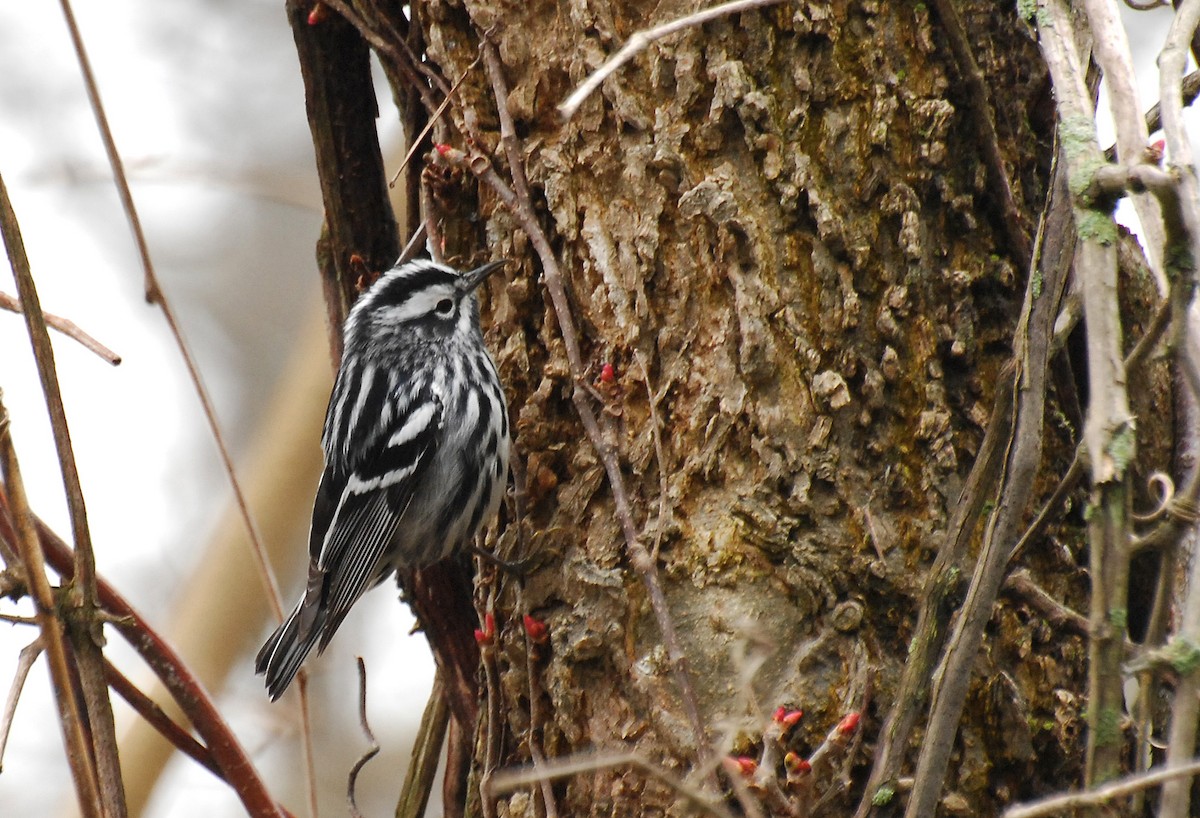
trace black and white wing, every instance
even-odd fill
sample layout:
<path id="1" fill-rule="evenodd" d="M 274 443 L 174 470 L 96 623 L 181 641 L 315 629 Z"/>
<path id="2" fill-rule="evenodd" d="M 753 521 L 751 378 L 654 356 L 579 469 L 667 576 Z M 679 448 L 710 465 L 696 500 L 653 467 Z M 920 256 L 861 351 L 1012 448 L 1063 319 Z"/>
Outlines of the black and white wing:
<path id="1" fill-rule="evenodd" d="M 337 438 L 327 441 L 327 464 L 317 492 L 310 533 L 310 563 L 306 590 L 302 601 L 259 652 L 256 670 L 265 674 L 268 689 L 273 699 L 283 692 L 314 645 L 323 650 L 355 602 L 386 573 L 382 562 L 425 471 L 437 452 L 443 436 L 443 404 L 435 391 L 428 387 L 419 391 L 405 407 L 391 403 L 385 417 L 370 419 L 379 438 L 375 445 L 356 447 L 356 451 L 371 453 L 357 462 L 340 468 Z"/>

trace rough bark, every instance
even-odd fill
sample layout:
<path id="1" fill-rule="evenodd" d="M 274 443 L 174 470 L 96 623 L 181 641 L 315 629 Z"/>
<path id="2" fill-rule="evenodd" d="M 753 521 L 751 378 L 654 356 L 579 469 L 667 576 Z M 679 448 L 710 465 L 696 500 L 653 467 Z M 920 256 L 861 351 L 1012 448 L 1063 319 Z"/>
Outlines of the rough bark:
<path id="1" fill-rule="evenodd" d="M 787 745 L 806 757 L 846 712 L 864 709 L 863 743 L 849 745 L 815 784 L 816 814 L 845 815 L 861 797 L 881 719 L 892 705 L 934 555 L 984 435 L 1022 301 L 1028 259 L 1012 245 L 1014 223 L 992 178 L 972 90 L 941 25 L 924 4 L 801 1 L 712 22 L 655 44 L 608 80 L 567 123 L 554 106 L 636 31 L 693 11 L 694 3 L 427 1 L 413 7 L 429 62 L 449 84 L 467 74 L 447 117 L 483 137 L 477 146 L 439 125 L 451 145 L 483 151 L 507 179 L 492 83 L 476 57 L 483 32 L 497 46 L 532 194 L 568 285 L 594 398 L 608 422 L 644 544 L 654 552 L 710 742 L 698 749 L 646 590 L 629 560 L 604 467 L 580 423 L 563 338 L 527 237 L 494 194 L 461 166 L 440 164 L 427 179 L 451 260 L 486 252 L 513 260 L 507 281 L 491 280 L 483 297 L 487 336 L 508 391 L 524 477 L 522 537 L 510 520 L 498 537 L 501 552 L 538 555 L 541 563 L 524 578 L 486 571 L 475 596 L 498 620 L 474 745 L 473 781 L 486 783 L 490 769 L 586 751 L 628 753 L 683 777 L 707 754 L 757 755 L 776 706 L 805 711 Z M 992 816 L 1005 803 L 1059 789 L 1080 776 L 1086 638 L 1052 622 L 1021 596 L 1003 598 L 992 617 L 951 760 L 942 810 Z M 1044 202 L 1053 147 L 1053 106 L 1036 43 L 1008 8 L 972 1 L 954 4 L 991 97 L 998 152 L 1023 223 L 1034 225 Z M 491 815 L 573 815 L 686 811 L 671 787 L 624 764 L 491 799 L 473 791 L 466 810 Z M 1085 525 L 1077 512 L 1056 525 L 1027 560 L 1033 580 L 1076 611 L 1086 607 Z M 1059 358 L 1034 498 L 1046 497 L 1070 461 L 1079 432 L 1069 353 Z M 1151 383 L 1136 393 L 1139 428 L 1169 414 L 1170 398 Z M 531 638 L 525 614 L 549 626 L 548 643 Z M 1133 278 L 1130 299 L 1149 299 L 1149 280 Z M 902 766 L 911 775 L 919 731 Z"/>

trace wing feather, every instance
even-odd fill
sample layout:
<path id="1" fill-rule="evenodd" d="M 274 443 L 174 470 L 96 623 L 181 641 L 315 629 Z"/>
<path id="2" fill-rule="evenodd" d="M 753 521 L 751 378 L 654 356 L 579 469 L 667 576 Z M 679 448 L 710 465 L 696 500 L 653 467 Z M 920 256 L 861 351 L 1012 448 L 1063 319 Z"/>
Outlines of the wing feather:
<path id="1" fill-rule="evenodd" d="M 380 579 L 380 565 L 418 485 L 442 441 L 442 404 L 435 391 L 427 388 L 390 418 L 389 429 L 377 438 L 385 444 L 347 470 L 339 470 L 334 464 L 326 468 L 317 494 L 310 537 L 310 583 L 300 608 L 309 610 L 301 613 L 299 625 L 302 636 L 308 636 L 318 626 L 320 644 L 323 648 L 357 599 Z M 326 459 L 335 460 L 337 448 L 334 442 Z"/>

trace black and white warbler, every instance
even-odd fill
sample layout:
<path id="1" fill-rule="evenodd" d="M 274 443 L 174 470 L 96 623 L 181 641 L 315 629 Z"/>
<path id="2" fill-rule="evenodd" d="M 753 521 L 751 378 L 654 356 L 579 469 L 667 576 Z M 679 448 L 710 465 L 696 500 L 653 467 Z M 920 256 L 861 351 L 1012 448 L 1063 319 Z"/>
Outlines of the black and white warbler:
<path id="1" fill-rule="evenodd" d="M 310 533 L 307 587 L 297 607 L 261 648 L 255 664 L 273 701 L 283 693 L 314 646 L 323 651 L 356 600 L 399 568 L 426 565 L 465 548 L 496 511 L 506 484 L 510 441 L 506 402 L 494 363 L 484 345 L 475 289 L 505 262 L 493 262 L 464 273 L 428 260 L 416 260 L 387 271 L 354 305 L 344 326 L 344 354 L 329 403 L 322 440 L 326 463 L 315 500 Z"/>

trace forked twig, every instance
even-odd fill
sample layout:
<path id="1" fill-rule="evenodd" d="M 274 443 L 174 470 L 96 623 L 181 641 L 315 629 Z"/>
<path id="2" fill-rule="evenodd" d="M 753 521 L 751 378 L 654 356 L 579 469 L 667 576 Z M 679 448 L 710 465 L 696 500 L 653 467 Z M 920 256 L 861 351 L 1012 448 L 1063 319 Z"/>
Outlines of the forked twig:
<path id="1" fill-rule="evenodd" d="M 122 360 L 120 356 L 81 329 L 71 320 L 55 315 L 43 312 L 43 316 L 47 326 L 76 341 L 86 348 L 111 365 L 116 366 L 120 364 Z M 0 308 L 17 314 L 23 314 L 23 308 L 20 300 L 4 292 L 0 292 Z"/>
<path id="2" fill-rule="evenodd" d="M 635 32 L 620 50 L 589 76 L 559 107 L 560 114 L 565 120 L 573 117 L 586 98 L 609 76 L 652 43 L 675 32 L 700 25 L 720 17 L 779 3 L 783 0 L 732 0 L 723 4 L 682 17 L 652 28 Z"/>
<path id="3" fill-rule="evenodd" d="M 98 574 L 97 579 L 97 597 L 106 617 L 156 675 L 178 704 L 222 770 L 222 777 L 237 794 L 248 814 L 254 818 L 289 818 L 289 813 L 272 800 L 249 757 L 202 685 L 175 651 L 140 615 L 140 614 Z M 66 582 L 74 576 L 71 549 L 40 520 L 33 516 L 31 521 L 46 561 Z M 8 498 L 0 491 L 0 539 L 17 540 L 14 530 L 17 525 L 14 510 L 10 510 L 11 494 Z M 0 443 L 5 437 L 0 432 Z"/>
<path id="4" fill-rule="evenodd" d="M 30 595 L 34 602 L 36 618 L 47 652 L 51 676 L 67 758 L 71 769 L 80 808 L 85 818 L 101 818 L 101 794 L 90 741 L 87 734 L 81 702 L 76 694 L 77 676 L 68 657 L 66 638 L 57 616 L 53 592 L 45 572 L 45 561 L 28 502 L 11 438 L 9 416 L 0 400 L 0 468 L 4 481 L 4 493 L 13 513 L 14 540 L 18 546 Z"/>
<path id="5" fill-rule="evenodd" d="M 117 739 L 100 646 L 100 624 L 95 617 L 96 576 L 95 561 L 84 499 L 56 369 L 54 354 L 17 219 L 5 186 L 0 177 L 0 229 L 12 268 L 52 430 L 72 529 L 76 581 L 70 584 L 64 608 L 47 609 L 56 629 L 61 625 L 74 650 L 70 679 L 78 684 L 79 702 L 86 720 L 89 748 L 88 765 L 95 775 L 100 799 L 96 808 L 116 818 L 124 818 L 127 812 L 123 782 L 117 752 Z M 29 563 L 31 554 L 23 554 L 27 575 L 44 577 L 43 562 Z M 48 644 L 53 658 L 54 643 Z M 73 700 L 76 689 L 68 689 Z"/>

